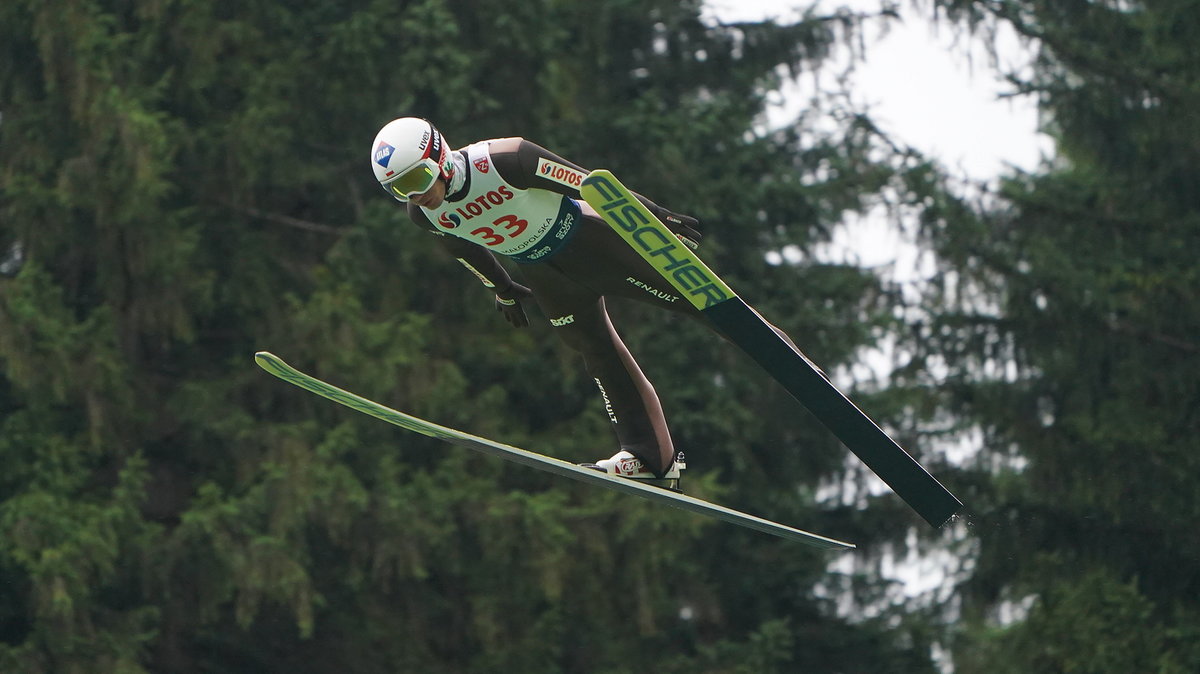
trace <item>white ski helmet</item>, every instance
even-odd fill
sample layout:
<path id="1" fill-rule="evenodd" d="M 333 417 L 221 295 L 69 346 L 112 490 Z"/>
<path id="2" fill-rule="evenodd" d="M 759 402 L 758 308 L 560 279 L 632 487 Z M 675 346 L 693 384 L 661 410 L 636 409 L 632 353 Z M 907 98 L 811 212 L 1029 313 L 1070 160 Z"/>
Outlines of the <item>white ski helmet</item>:
<path id="1" fill-rule="evenodd" d="M 392 121 L 383 127 L 376 136 L 372 148 L 372 166 L 376 178 L 384 188 L 398 200 L 405 201 L 430 189 L 439 177 L 449 182 L 454 170 L 453 163 L 450 159 L 450 151 L 438 130 L 428 120 L 412 117 L 404 117 Z"/>

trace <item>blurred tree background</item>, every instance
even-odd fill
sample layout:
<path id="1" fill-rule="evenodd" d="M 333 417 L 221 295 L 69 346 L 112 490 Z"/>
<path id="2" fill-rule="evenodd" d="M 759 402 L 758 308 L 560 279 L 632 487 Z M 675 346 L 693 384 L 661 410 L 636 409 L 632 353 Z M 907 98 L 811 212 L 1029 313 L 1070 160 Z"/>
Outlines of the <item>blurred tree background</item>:
<path id="1" fill-rule="evenodd" d="M 1194 671 L 1200 667 L 1194 439 L 1200 394 L 1197 339 L 1198 60 L 1192 47 L 1200 16 L 1180 0 L 1145 5 L 944 0 L 923 8 L 980 34 L 1009 24 L 1040 46 L 1039 61 L 1013 85 L 1039 100 L 1061 154 L 1038 175 L 1016 174 L 982 198 L 967 198 L 935 163 L 889 141 L 838 89 L 837 67 L 860 55 L 859 27 L 888 16 L 811 12 L 793 23 L 713 24 L 696 1 L 451 0 L 246 2 L 13 0 L 0 6 L 0 627 L 0 672 L 800 672 L 1069 671 Z M 509 330 L 478 283 L 439 251 L 375 185 L 367 164 L 370 138 L 394 116 L 431 117 L 456 147 L 486 137 L 522 135 L 588 167 L 608 167 L 637 190 L 706 224 L 701 256 L 830 372 L 843 372 L 875 344 L 896 343 L 901 362 L 886 387 L 866 381 L 853 396 L 970 505 L 963 523 L 932 533 L 891 494 L 875 494 L 846 451 L 771 380 L 697 324 L 614 303 L 614 320 L 658 389 L 690 466 L 689 493 L 860 544 L 845 560 L 517 467 L 408 434 L 281 384 L 252 365 L 253 351 L 269 349 L 332 383 L 433 420 L 573 461 L 608 455 L 614 444 L 595 389 L 545 325 Z M 940 265 L 917 299 L 869 270 L 820 262 L 812 253 L 846 217 L 881 204 L 919 236 Z M 824 70 L 826 86 L 789 125 L 763 128 L 765 101 L 788 78 Z M 908 598 L 883 566 L 912 552 L 954 559 L 934 596 Z M 949 466 L 942 451 L 956 436 L 983 438 L 967 462 Z"/>
<path id="2" fill-rule="evenodd" d="M 962 618 L 954 647 L 958 672 L 1200 672 L 1200 503 L 1196 482 L 1200 474 L 1200 266 L 1200 56 L 1193 46 L 1200 37 L 1200 14 L 1192 2 L 1038 2 L 952 0 L 935 3 L 949 18 L 986 36 L 1010 27 L 1039 48 L 1029 70 L 1010 74 L 1015 91 L 1035 96 L 1059 151 L 1052 164 L 1037 174 L 1015 173 L 999 187 L 989 208 L 973 208 L 975 218 L 962 218 L 963 203 L 943 203 L 925 211 L 922 230 L 941 261 L 941 270 L 927 297 L 930 321 L 919 327 L 913 372 L 944 371 L 939 398 L 960 423 L 974 425 L 983 439 L 976 489 L 963 495 L 977 511 L 970 534 L 978 546 L 958 595 Z"/>

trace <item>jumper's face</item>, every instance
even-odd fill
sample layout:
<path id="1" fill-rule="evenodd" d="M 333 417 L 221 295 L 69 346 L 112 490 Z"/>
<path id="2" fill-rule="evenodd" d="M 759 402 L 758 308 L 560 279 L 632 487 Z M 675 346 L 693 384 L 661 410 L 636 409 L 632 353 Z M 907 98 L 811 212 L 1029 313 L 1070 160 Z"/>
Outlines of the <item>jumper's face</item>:
<path id="1" fill-rule="evenodd" d="M 428 190 L 420 194 L 410 196 L 410 201 L 418 206 L 427 209 L 434 209 L 440 206 L 445 199 L 446 185 L 443 180 L 437 179 L 434 183 Z"/>

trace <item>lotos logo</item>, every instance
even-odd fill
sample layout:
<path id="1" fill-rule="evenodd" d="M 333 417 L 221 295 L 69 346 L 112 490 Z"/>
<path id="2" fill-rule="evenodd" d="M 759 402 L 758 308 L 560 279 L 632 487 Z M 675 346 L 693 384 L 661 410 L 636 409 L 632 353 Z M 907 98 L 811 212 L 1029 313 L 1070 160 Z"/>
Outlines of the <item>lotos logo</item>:
<path id="1" fill-rule="evenodd" d="M 374 161 L 384 168 L 386 168 L 394 151 L 394 147 L 381 140 L 374 153 Z"/>
<path id="2" fill-rule="evenodd" d="M 471 201 L 465 202 L 462 206 L 454 208 L 454 212 L 447 212 L 439 217 L 439 224 L 448 228 L 456 226 L 481 214 L 514 198 L 516 196 L 508 186 L 502 185 L 495 190 L 491 190 Z M 448 224 L 452 220 L 454 224 Z"/>
<path id="3" fill-rule="evenodd" d="M 544 158 L 540 158 L 538 163 L 537 170 L 538 175 L 549 180 L 574 188 L 579 188 L 587 174 L 559 163 Z"/>
<path id="4" fill-rule="evenodd" d="M 489 162 L 488 158 L 485 157 L 474 160 L 474 164 L 475 168 L 481 173 L 485 174 L 489 172 Z"/>

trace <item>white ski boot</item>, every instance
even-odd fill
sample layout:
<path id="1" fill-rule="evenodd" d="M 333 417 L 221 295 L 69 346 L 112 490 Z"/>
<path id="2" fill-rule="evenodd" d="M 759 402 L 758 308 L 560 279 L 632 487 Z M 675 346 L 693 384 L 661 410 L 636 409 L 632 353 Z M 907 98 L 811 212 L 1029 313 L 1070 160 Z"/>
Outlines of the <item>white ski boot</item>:
<path id="1" fill-rule="evenodd" d="M 675 459 L 667 473 L 661 478 L 657 477 L 654 473 L 647 469 L 642 460 L 626 450 L 622 450 L 610 458 L 597 461 L 593 463 L 580 463 L 581 467 L 589 468 L 617 476 L 644 481 L 645 483 L 678 492 L 682 491 L 679 486 L 682 471 L 686 468 L 686 461 L 682 452 L 677 453 Z"/>

